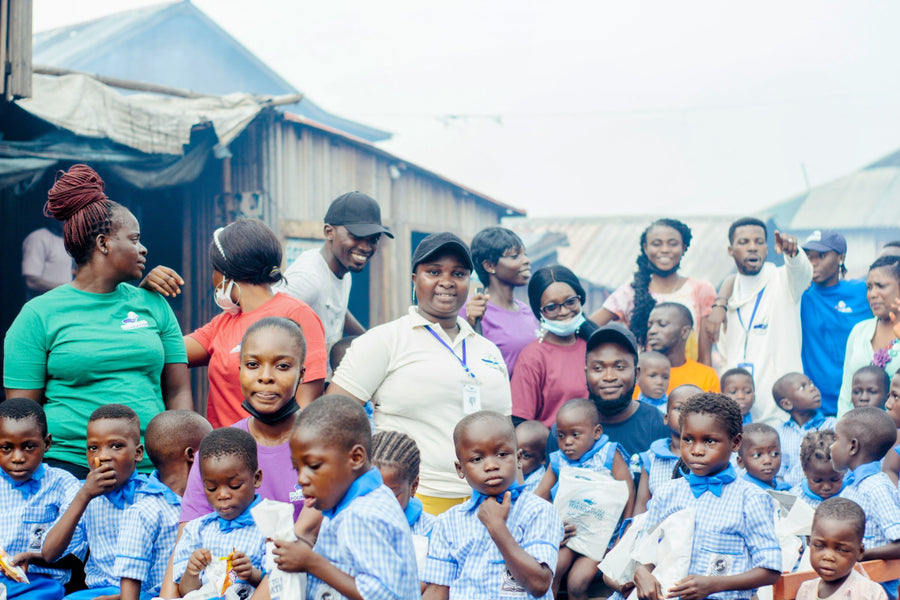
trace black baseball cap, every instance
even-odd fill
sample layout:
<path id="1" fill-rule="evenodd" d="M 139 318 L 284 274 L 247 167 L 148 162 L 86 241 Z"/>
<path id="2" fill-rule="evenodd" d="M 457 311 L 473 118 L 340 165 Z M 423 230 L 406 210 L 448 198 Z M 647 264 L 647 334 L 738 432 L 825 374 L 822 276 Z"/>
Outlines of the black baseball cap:
<path id="1" fill-rule="evenodd" d="M 412 272 L 415 272 L 417 265 L 438 253 L 444 250 L 449 250 L 459 255 L 463 260 L 467 268 L 471 271 L 473 270 L 473 263 L 469 249 L 466 243 L 457 236 L 449 232 L 440 232 L 428 236 L 419 243 L 414 252 L 412 258 Z"/>
<path id="2" fill-rule="evenodd" d="M 621 346 L 627 350 L 636 358 L 638 357 L 638 343 L 633 333 L 625 326 L 621 323 L 613 321 L 602 326 L 592 333 L 586 344 L 586 352 L 590 352 L 595 348 L 602 343 L 610 342 Z"/>
<path id="3" fill-rule="evenodd" d="M 378 234 L 384 234 L 391 238 L 394 237 L 388 228 L 382 226 L 380 208 L 378 204 L 372 197 L 358 191 L 354 191 L 342 195 L 332 202 L 325 216 L 324 223 L 334 226 L 344 226 L 352 234 L 357 237 L 366 237 Z"/>

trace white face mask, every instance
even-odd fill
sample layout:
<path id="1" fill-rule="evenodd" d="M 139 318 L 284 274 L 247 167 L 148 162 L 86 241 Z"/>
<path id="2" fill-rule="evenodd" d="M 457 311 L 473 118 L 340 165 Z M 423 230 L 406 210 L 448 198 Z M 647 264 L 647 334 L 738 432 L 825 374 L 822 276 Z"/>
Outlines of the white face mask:
<path id="1" fill-rule="evenodd" d="M 232 289 L 236 286 L 239 294 L 239 303 L 240 299 L 240 288 L 235 281 L 223 279 L 221 283 L 215 288 L 215 295 L 214 299 L 216 304 L 225 312 L 232 315 L 236 315 L 240 313 L 241 309 L 240 305 L 233 300 L 231 296 Z M 225 281 L 229 281 L 226 288 Z"/>

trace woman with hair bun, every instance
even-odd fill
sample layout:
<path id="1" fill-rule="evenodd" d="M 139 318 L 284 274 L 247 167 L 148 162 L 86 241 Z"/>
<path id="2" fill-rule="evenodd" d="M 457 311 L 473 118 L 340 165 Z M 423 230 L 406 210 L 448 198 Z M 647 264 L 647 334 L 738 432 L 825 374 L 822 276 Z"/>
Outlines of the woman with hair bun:
<path id="1" fill-rule="evenodd" d="M 140 225 L 130 210 L 106 197 L 102 178 L 89 166 L 78 164 L 58 174 L 44 208 L 45 214 L 64 222 L 64 245 L 76 264 L 75 279 L 26 303 L 5 336 L 4 384 L 7 397 L 27 397 L 44 404 L 53 444 L 45 455 L 48 464 L 66 469 L 82 479 L 89 473 L 85 455 L 87 422 L 93 410 L 112 401 L 130 406 L 140 417 L 142 432 L 152 417 L 166 409 L 192 409 L 185 347 L 175 315 L 166 302 L 157 295 L 125 283 L 140 278 L 145 266 L 147 251 L 140 241 Z M 144 471 L 153 468 L 146 457 L 138 466 Z"/>
<path id="2" fill-rule="evenodd" d="M 303 407 L 322 394 L 326 372 L 326 352 L 324 330 L 321 321 L 309 305 L 286 294 L 274 291 L 271 286 L 283 279 L 280 267 L 282 260 L 282 246 L 274 232 L 262 221 L 255 219 L 241 219 L 215 231 L 209 249 L 216 303 L 223 311 L 208 323 L 184 338 L 190 367 L 208 366 L 209 386 L 207 417 L 214 428 L 229 426 L 253 413 L 251 405 L 243 400 L 239 376 L 241 339 L 249 326 L 266 317 L 284 317 L 294 320 L 302 329 L 308 345 L 301 384 L 296 393 L 297 402 L 286 405 L 285 410 L 294 410 L 297 403 Z M 151 271 L 140 285 L 168 296 L 178 295 L 184 282 L 176 272 L 168 267 L 158 266 Z"/>
<path id="3" fill-rule="evenodd" d="M 618 288 L 607 298 L 602 307 L 590 316 L 590 320 L 601 326 L 612 320 L 618 320 L 628 325 L 642 347 L 646 344 L 649 315 L 657 302 L 673 302 L 684 305 L 690 310 L 695 325 L 687 343 L 687 357 L 707 365 L 711 362 L 711 340 L 705 332 L 705 319 L 710 312 L 716 296 L 715 288 L 709 282 L 679 275 L 680 263 L 692 240 L 692 233 L 687 225 L 677 219 L 663 218 L 655 221 L 642 232 L 640 239 L 640 252 L 633 281 Z"/>

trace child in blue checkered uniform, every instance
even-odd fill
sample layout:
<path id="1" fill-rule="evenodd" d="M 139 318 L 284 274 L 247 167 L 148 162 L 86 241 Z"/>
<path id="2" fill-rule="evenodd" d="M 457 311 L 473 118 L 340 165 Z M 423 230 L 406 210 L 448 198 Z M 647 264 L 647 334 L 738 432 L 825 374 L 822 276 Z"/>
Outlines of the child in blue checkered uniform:
<path id="1" fill-rule="evenodd" d="M 741 410 L 743 419 L 741 423 L 745 426 L 753 422 L 750 412 L 755 400 L 755 386 L 752 375 L 745 369 L 737 367 L 727 370 L 720 376 L 720 387 L 722 393 L 736 401 Z"/>
<path id="2" fill-rule="evenodd" d="M 84 483 L 67 510 L 46 536 L 42 550 L 43 560 L 53 561 L 87 544 L 90 554 L 85 569 L 87 589 L 68 595 L 69 600 L 82 600 L 119 593 L 119 580 L 113 571 L 118 534 L 122 527 L 126 509 L 136 501 L 136 497 L 147 483 L 147 476 L 136 473 L 136 466 L 143 459 L 144 449 L 140 442 L 140 423 L 137 414 L 129 407 L 118 404 L 108 404 L 95 410 L 89 418 L 87 429 L 87 462 L 91 469 Z"/>
<path id="3" fill-rule="evenodd" d="M 521 455 L 520 466 L 524 480 L 525 489 L 532 492 L 536 490 L 546 471 L 546 448 L 550 432 L 549 428 L 541 422 L 536 420 L 527 420 L 519 424 L 515 429 L 519 451 Z"/>
<path id="4" fill-rule="evenodd" d="M 805 374 L 793 372 L 780 377 L 773 386 L 773 397 L 780 408 L 789 413 L 789 418 L 778 426 L 777 431 L 779 436 L 782 456 L 781 476 L 786 483 L 791 486 L 799 485 L 804 478 L 800 458 L 800 448 L 803 437 L 807 432 L 834 428 L 835 422 L 834 417 L 826 417 L 821 411 L 821 393 Z"/>
<path id="5" fill-rule="evenodd" d="M 206 497 L 215 512 L 197 518 L 187 523 L 173 553 L 173 573 L 181 596 L 198 589 L 207 583 L 205 569 L 212 561 L 230 559 L 234 584 L 246 588 L 240 592 L 248 594 L 258 586 L 264 575 L 262 568 L 265 551 L 265 538 L 256 525 L 249 509 L 261 500 L 256 491 L 261 482 L 262 473 L 258 466 L 256 441 L 247 431 L 229 427 L 216 430 L 204 437 L 199 450 L 200 457 L 199 464 Z"/>
<path id="6" fill-rule="evenodd" d="M 774 501 L 767 493 L 736 475 L 730 463 L 731 453 L 741 445 L 742 417 L 737 403 L 722 394 L 708 392 L 692 397 L 681 410 L 681 438 L 682 460 L 690 470 L 684 478 L 674 479 L 662 485 L 649 503 L 644 534 L 651 531 L 669 515 L 688 507 L 693 508 L 696 516 L 688 575 L 668 590 L 663 590 L 651 572 L 654 565 L 637 565 L 634 581 L 639 597 L 654 600 L 677 596 L 684 600 L 701 600 L 705 598 L 724 600 L 750 599 L 757 587 L 773 584 L 781 574 L 781 552 L 774 528 Z"/>
<path id="7" fill-rule="evenodd" d="M 41 558 L 41 547 L 45 534 L 68 508 L 80 487 L 78 480 L 66 471 L 43 464 L 44 453 L 52 444 L 44 411 L 37 402 L 25 398 L 10 398 L 0 404 L 0 507 L 0 546 L 9 554 L 14 564 L 28 570 L 29 583 L 20 583 L 0 574 L 0 585 L 5 586 L 8 600 L 21 599 L 59 600 L 64 594 L 63 585 L 71 578 L 68 570 L 35 565 L 29 566 L 29 562 Z M 79 558 L 84 559 L 86 547 L 74 549 Z"/>
<path id="8" fill-rule="evenodd" d="M 457 600 L 553 599 L 552 582 L 563 532 L 563 525 L 554 507 L 517 484 L 517 452 L 515 432 L 510 418 L 491 411 L 480 411 L 463 417 L 454 430 L 453 437 L 457 455 L 456 468 L 459 478 L 464 478 L 473 490 L 472 498 L 438 516 L 432 534 L 425 574 L 427 587 L 423 597 Z"/>
<path id="9" fill-rule="evenodd" d="M 840 497 L 852 500 L 861 506 L 866 516 L 865 532 L 863 542 L 865 548 L 862 560 L 889 559 L 900 558 L 900 496 L 897 488 L 881 470 L 880 462 L 896 443 L 897 429 L 891 417 L 882 409 L 873 407 L 860 407 L 849 411 L 840 418 L 835 429 L 836 440 L 831 448 L 831 458 L 836 469 L 848 469 Z M 898 580 L 882 584 L 889 598 L 897 598 Z"/>
<path id="10" fill-rule="evenodd" d="M 326 395 L 317 399 L 299 414 L 290 441 L 292 461 L 297 466 L 299 483 L 307 505 L 321 510 L 324 517 L 314 546 L 305 537 L 296 542 L 275 541 L 275 564 L 285 572 L 308 572 L 307 598 L 339 600 L 351 597 L 360 597 L 366 600 L 394 598 L 419 598 L 420 592 L 411 528 L 393 492 L 385 486 L 378 469 L 371 465 L 372 435 L 367 415 L 359 403 L 343 395 Z"/>
<path id="11" fill-rule="evenodd" d="M 747 472 L 742 478 L 764 490 L 789 491 L 792 487 L 778 477 L 782 458 L 780 441 L 777 431 L 772 427 L 763 423 L 752 423 L 743 427 L 743 437 L 737 456 L 737 464 Z"/>
<path id="12" fill-rule="evenodd" d="M 832 462 L 830 449 L 835 440 L 834 430 L 827 430 L 812 431 L 806 434 L 801 444 L 800 455 L 800 462 L 805 476 L 800 485 L 794 487 L 791 492 L 813 508 L 817 508 L 824 500 L 837 495 L 842 491 L 844 472 L 835 470 Z"/>
<path id="13" fill-rule="evenodd" d="M 159 596 L 164 573 L 175 546 L 181 507 L 181 498 L 187 483 L 188 474 L 201 441 L 212 429 L 207 420 L 191 410 L 168 410 L 154 417 L 148 425 L 145 434 L 146 450 L 156 470 L 151 474 L 147 483 L 137 494 L 137 501 L 126 510 L 118 537 L 117 550 L 113 571 L 120 580 L 121 600 L 134 600 Z"/>

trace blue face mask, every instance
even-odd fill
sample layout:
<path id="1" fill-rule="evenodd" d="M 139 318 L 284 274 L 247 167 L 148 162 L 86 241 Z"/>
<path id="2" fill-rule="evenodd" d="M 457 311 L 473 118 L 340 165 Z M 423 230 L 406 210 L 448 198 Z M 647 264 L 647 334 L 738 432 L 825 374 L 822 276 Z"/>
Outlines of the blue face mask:
<path id="1" fill-rule="evenodd" d="M 567 337 L 575 333 L 578 329 L 586 320 L 582 311 L 575 316 L 566 320 L 548 320 L 544 317 L 541 317 L 541 327 L 546 331 L 554 334 L 560 337 Z"/>

